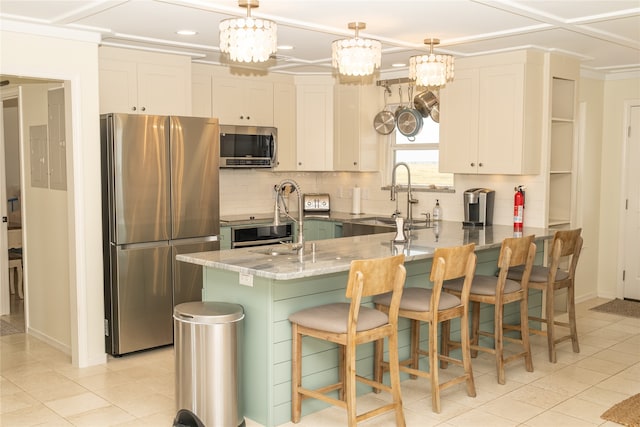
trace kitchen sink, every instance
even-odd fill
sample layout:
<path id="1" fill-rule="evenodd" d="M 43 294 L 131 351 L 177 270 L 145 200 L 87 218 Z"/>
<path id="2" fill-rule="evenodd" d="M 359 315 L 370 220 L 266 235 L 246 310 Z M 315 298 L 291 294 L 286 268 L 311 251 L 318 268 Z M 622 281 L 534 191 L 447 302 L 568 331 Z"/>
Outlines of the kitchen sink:
<path id="1" fill-rule="evenodd" d="M 281 244 L 276 246 L 269 246 L 257 247 L 251 250 L 251 252 L 264 255 L 271 256 L 293 256 L 298 254 L 298 251 L 285 244 Z"/>
<path id="2" fill-rule="evenodd" d="M 382 216 L 377 216 L 351 220 L 343 224 L 343 237 L 353 236 L 382 233 L 393 232 L 396 225 L 395 218 Z M 423 229 L 433 227 L 433 223 L 419 222 L 415 221 L 410 229 Z"/>

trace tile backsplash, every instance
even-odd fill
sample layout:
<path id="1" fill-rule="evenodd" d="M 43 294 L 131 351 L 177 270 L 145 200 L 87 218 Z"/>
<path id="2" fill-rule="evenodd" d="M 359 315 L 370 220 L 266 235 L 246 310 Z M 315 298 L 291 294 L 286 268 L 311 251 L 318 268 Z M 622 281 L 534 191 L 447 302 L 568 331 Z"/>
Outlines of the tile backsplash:
<path id="1" fill-rule="evenodd" d="M 361 189 L 361 212 L 366 214 L 391 215 L 396 208 L 396 202 L 390 201 L 390 191 L 382 188 L 387 185 L 381 173 L 317 172 L 276 172 L 259 170 L 220 169 L 220 216 L 244 214 L 263 214 L 273 212 L 274 196 L 273 187 L 284 179 L 294 179 L 300 186 L 303 193 L 321 192 L 330 194 L 332 211 L 351 212 L 353 188 L 357 186 Z M 542 227 L 544 223 L 545 211 L 545 184 L 542 175 L 455 175 L 455 192 L 416 191 L 413 195 L 419 202 L 413 206 L 414 219 L 422 219 L 424 212 L 432 212 L 436 199 L 440 200 L 444 220 L 463 221 L 463 192 L 468 188 L 487 187 L 496 191 L 494 211 L 494 224 L 512 225 L 514 186 L 523 184 L 526 188 L 525 217 L 525 226 Z M 406 193 L 400 193 L 398 197 L 398 208 L 403 214 L 406 209 Z M 290 205 L 293 212 L 297 206 L 296 195 L 292 195 Z"/>

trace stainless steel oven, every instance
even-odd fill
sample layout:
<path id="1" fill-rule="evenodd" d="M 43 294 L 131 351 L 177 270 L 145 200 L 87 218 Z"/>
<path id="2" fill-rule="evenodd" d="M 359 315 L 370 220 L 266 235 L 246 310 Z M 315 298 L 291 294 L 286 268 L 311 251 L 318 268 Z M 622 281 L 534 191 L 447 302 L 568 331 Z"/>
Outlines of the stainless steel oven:
<path id="1" fill-rule="evenodd" d="M 282 243 L 292 243 L 292 223 L 277 225 L 247 225 L 231 227 L 231 249 L 235 248 L 261 246 Z"/>

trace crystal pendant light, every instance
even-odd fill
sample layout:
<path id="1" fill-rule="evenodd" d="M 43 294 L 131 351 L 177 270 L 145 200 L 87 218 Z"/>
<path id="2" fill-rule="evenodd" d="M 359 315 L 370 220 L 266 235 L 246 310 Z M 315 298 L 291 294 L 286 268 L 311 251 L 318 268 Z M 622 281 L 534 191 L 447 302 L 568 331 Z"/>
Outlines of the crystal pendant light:
<path id="1" fill-rule="evenodd" d="M 246 18 L 232 18 L 221 21 L 219 26 L 220 34 L 220 50 L 224 53 L 228 53 L 231 60 L 239 62 L 263 62 L 268 60 L 277 50 L 277 26 L 275 22 L 269 20 L 251 17 L 251 9 L 259 7 L 259 0 L 239 0 L 238 5 L 247 9 L 247 14 Z"/>
<path id="2" fill-rule="evenodd" d="M 334 68 L 337 68 L 340 74 L 350 76 L 365 76 L 373 74 L 374 70 L 380 67 L 381 61 L 381 44 L 378 40 L 361 38 L 358 36 L 359 30 L 366 29 L 366 24 L 361 22 L 353 22 L 348 24 L 349 29 L 355 30 L 355 38 L 335 40 L 332 44 L 332 63 Z"/>
<path id="3" fill-rule="evenodd" d="M 454 58 L 449 55 L 433 54 L 433 46 L 440 43 L 439 39 L 425 39 L 424 43 L 430 45 L 430 53 L 427 55 L 421 55 L 410 57 L 409 79 L 416 81 L 416 86 L 427 87 L 440 87 L 453 80 L 454 76 Z"/>

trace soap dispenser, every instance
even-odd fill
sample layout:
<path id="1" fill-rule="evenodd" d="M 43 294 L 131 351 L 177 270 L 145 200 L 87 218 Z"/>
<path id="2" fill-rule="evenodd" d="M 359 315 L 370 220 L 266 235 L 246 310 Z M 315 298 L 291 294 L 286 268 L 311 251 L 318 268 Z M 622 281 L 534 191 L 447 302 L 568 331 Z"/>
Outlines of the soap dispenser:
<path id="1" fill-rule="evenodd" d="M 438 221 L 442 220 L 442 209 L 439 203 L 439 199 L 436 199 L 436 203 L 433 209 L 433 213 L 432 218 L 434 221 Z"/>
<path id="2" fill-rule="evenodd" d="M 404 218 L 400 216 L 396 216 L 395 220 L 396 222 L 396 235 L 393 241 L 395 243 L 399 243 L 406 242 L 407 239 L 406 236 L 404 228 Z"/>

